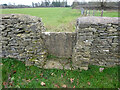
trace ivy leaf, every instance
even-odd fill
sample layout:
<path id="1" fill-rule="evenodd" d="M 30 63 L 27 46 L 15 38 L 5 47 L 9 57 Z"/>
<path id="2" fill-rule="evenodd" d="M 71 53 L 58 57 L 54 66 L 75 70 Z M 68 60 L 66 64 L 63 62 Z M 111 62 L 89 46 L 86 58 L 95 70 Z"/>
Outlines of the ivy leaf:
<path id="1" fill-rule="evenodd" d="M 12 77 L 11 80 L 12 81 L 16 78 Z"/>

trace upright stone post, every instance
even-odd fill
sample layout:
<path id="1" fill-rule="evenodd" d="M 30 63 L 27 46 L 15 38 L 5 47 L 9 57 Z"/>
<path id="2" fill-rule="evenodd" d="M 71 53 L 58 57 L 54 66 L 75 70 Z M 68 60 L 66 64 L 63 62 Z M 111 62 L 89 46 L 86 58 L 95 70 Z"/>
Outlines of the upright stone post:
<path id="1" fill-rule="evenodd" d="M 93 16 L 95 16 L 95 10 L 93 8 Z"/>
<path id="2" fill-rule="evenodd" d="M 90 15 L 90 8 L 89 10 L 89 17 Z"/>
<path id="3" fill-rule="evenodd" d="M 103 9 L 101 12 L 101 18 L 103 15 Z"/>
<path id="4" fill-rule="evenodd" d="M 72 62 L 73 64 L 73 69 L 78 69 L 83 70 L 81 69 L 87 70 L 88 69 L 88 65 L 90 60 L 90 48 L 92 43 L 93 37 L 93 32 L 92 28 L 87 28 L 88 26 L 84 24 L 81 24 L 81 21 L 80 23 L 78 18 L 77 25 L 77 41 L 76 45 L 73 50 Z"/>
<path id="5" fill-rule="evenodd" d="M 81 14 L 83 17 L 84 13 L 84 8 L 81 8 Z"/>
<path id="6" fill-rule="evenodd" d="M 86 17 L 87 15 L 87 8 L 86 10 Z"/>

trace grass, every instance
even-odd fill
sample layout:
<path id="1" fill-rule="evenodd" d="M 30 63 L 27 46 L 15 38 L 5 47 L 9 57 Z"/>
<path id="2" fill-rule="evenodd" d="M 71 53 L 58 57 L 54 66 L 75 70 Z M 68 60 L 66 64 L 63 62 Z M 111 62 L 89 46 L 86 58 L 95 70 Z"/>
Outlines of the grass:
<path id="1" fill-rule="evenodd" d="M 47 31 L 63 32 L 67 31 L 68 32 L 74 32 L 75 30 L 75 26 L 76 20 L 79 16 L 80 18 L 80 10 L 73 9 L 69 8 L 24 8 L 20 9 L 3 9 L 2 12 L 4 14 L 13 14 L 11 13 L 15 14 L 13 13 L 20 14 L 26 14 L 34 16 L 41 17 L 43 21 Z M 118 17 L 118 11 L 105 11 L 103 15 L 104 16 L 109 17 L 107 16 L 112 17 Z M 100 16 L 100 13 L 102 12 L 98 11 L 96 12 L 96 16 Z"/>
<path id="2" fill-rule="evenodd" d="M 67 88 L 73 88 L 75 85 L 75 88 L 118 88 L 119 86 L 118 81 L 119 83 L 118 78 L 120 75 L 118 76 L 118 68 L 120 68 L 120 66 L 110 67 L 111 68 L 104 67 L 106 68 L 102 71 L 104 72 L 99 72 L 99 70 L 100 66 L 89 66 L 89 70 L 87 71 L 78 72 L 80 71 L 61 70 L 53 69 L 49 70 L 41 69 L 37 67 L 33 66 L 25 66 L 24 62 L 19 61 L 14 59 L 8 58 L 6 59 L 2 59 L 3 66 L 2 67 L 2 75 L 3 85 L 1 86 L 6 87 L 4 86 L 11 88 L 62 88 L 62 85 L 66 84 Z M 41 82 L 43 82 L 47 85 L 43 86 L 41 85 Z M 73 80 L 74 78 L 73 83 L 71 83 L 70 79 L 72 78 Z M 63 75 L 63 77 L 60 76 Z"/>

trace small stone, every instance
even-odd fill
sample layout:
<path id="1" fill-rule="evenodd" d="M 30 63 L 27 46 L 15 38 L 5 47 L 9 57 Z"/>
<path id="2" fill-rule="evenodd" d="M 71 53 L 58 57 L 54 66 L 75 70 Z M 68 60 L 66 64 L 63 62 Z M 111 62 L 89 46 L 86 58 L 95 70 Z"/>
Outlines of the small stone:
<path id="1" fill-rule="evenodd" d="M 63 66 L 58 62 L 60 61 L 51 60 L 49 61 L 47 61 L 45 66 L 43 67 L 46 69 L 53 69 L 54 68 L 59 69 L 63 69 Z"/>
<path id="2" fill-rule="evenodd" d="M 88 67 L 80 67 L 80 70 L 88 70 Z"/>

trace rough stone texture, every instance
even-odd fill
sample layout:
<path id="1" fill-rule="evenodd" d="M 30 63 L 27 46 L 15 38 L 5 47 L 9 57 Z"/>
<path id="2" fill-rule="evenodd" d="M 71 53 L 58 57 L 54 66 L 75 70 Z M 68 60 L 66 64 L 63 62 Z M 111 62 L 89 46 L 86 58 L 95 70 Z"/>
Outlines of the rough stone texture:
<path id="1" fill-rule="evenodd" d="M 72 64 L 71 66 L 72 62 L 71 64 L 71 59 L 65 58 L 59 58 L 55 59 L 48 59 L 45 64 L 43 68 L 48 69 L 64 69 L 71 70 L 72 68 Z"/>
<path id="2" fill-rule="evenodd" d="M 120 29 L 118 23 L 118 18 L 100 17 L 84 17 L 78 18 L 76 28 L 76 32 L 71 33 L 55 32 L 44 32 L 45 30 L 40 18 L 32 16 L 19 14 L 11 14 L 3 15 L 2 13 L 2 20 L 0 20 L 0 50 L 0 57 L 5 57 L 18 58 L 16 59 L 25 61 L 27 66 L 30 65 L 35 65 L 41 68 L 50 69 L 55 69 L 53 68 L 62 69 L 70 69 L 68 70 L 82 69 L 87 70 L 89 64 L 94 65 L 109 66 L 120 65 L 120 57 L 119 53 L 120 49 L 119 50 L 120 44 L 119 45 L 120 37 Z M 48 53 L 59 57 L 61 57 L 57 59 L 46 59 Z M 72 56 L 72 60 L 70 59 Z"/>
<path id="3" fill-rule="evenodd" d="M 37 65 L 41 67 L 43 66 L 46 59 L 47 53 L 47 51 L 44 44 L 43 40 L 41 38 L 41 32 L 45 31 L 44 28 L 43 23 L 42 23 L 40 18 L 32 16 L 19 14 L 6 14 L 8 15 L 2 14 L 2 22 L 0 26 L 1 33 L 2 37 L 2 39 L 0 43 L 2 43 L 2 57 L 7 57 L 16 58 L 20 60 L 25 60 L 29 62 L 29 64 L 34 63 L 32 64 Z M 26 65 L 28 64 L 27 62 Z"/>
<path id="4" fill-rule="evenodd" d="M 120 43 L 119 45 L 120 38 L 119 40 L 120 29 L 118 23 L 118 18 L 116 17 L 112 18 L 108 17 L 80 17 L 82 18 L 78 18 L 77 23 L 77 31 L 76 29 L 77 35 L 77 42 L 75 47 L 74 48 L 72 59 L 74 69 L 79 69 L 77 68 L 83 69 L 88 68 L 88 64 L 104 66 L 111 66 L 115 65 L 120 64 L 119 53 L 119 49 Z"/>
<path id="5" fill-rule="evenodd" d="M 76 33 L 68 32 L 63 33 L 65 32 L 43 32 L 42 35 L 43 38 L 46 46 L 48 50 L 49 53 L 56 56 L 61 57 L 67 57 L 67 58 L 72 56 L 73 48 L 75 46 L 76 42 Z"/>
<path id="6" fill-rule="evenodd" d="M 63 69 L 63 67 L 60 62 L 59 64 L 59 61 L 55 60 L 49 60 L 51 61 L 47 61 L 46 64 L 45 66 L 44 64 L 44 68 L 47 69 L 55 69 L 53 68 L 59 69 Z"/>

